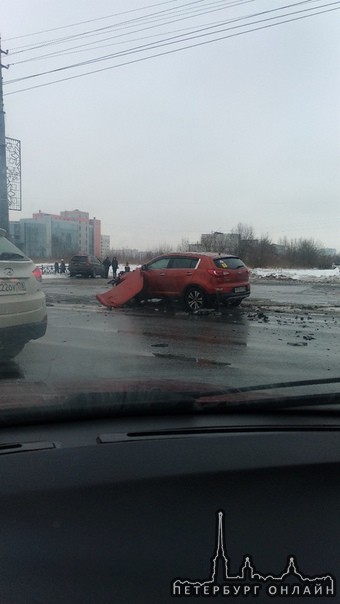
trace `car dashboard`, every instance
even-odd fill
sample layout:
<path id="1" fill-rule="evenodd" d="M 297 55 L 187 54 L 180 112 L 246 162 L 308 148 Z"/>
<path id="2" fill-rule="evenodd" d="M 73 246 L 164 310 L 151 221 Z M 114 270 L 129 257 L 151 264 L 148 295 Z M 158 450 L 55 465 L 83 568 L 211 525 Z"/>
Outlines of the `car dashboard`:
<path id="1" fill-rule="evenodd" d="M 252 602 L 283 601 L 336 602 L 339 578 L 340 544 L 340 431 L 339 408 L 313 408 L 278 412 L 134 417 L 47 423 L 2 428 L 0 450 L 1 520 L 0 543 L 0 597 L 3 604 L 116 603 L 165 603 L 194 600 Z"/>

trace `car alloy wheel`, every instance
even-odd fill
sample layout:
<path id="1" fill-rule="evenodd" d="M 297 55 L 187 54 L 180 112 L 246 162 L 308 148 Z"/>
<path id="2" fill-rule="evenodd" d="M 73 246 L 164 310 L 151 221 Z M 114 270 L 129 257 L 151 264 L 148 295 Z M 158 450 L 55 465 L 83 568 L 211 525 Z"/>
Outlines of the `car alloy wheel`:
<path id="1" fill-rule="evenodd" d="M 203 292 L 200 288 L 196 287 L 191 287 L 193 288 L 188 289 L 185 295 L 185 302 L 186 306 L 189 311 L 194 311 L 199 310 L 204 307 L 205 303 L 205 296 Z"/>

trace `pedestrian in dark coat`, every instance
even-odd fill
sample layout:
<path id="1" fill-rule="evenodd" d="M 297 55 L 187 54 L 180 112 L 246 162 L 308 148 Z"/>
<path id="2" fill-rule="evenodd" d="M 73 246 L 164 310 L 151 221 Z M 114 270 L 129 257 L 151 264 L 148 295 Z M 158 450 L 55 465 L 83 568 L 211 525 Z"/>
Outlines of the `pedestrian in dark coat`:
<path id="1" fill-rule="evenodd" d="M 108 256 L 104 259 L 103 263 L 105 270 L 105 278 L 108 278 L 108 274 L 111 263 L 111 262 Z"/>
<path id="2" fill-rule="evenodd" d="M 116 278 L 117 270 L 119 265 L 116 257 L 113 257 L 111 265 L 112 267 L 113 276 L 114 280 Z"/>

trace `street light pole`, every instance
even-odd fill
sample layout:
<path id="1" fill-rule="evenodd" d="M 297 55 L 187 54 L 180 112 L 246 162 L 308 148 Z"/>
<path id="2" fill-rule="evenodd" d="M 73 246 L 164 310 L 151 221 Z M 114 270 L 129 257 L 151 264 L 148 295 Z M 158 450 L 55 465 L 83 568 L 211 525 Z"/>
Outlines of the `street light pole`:
<path id="1" fill-rule="evenodd" d="M 7 51 L 3 51 L 1 47 L 1 36 L 0 39 L 0 228 L 5 229 L 9 237 L 9 214 L 8 207 L 7 184 L 6 155 L 5 119 L 5 115 L 3 103 L 3 92 L 2 69 L 3 67 L 7 68 L 2 63 L 1 59 L 3 54 L 7 54 Z"/>

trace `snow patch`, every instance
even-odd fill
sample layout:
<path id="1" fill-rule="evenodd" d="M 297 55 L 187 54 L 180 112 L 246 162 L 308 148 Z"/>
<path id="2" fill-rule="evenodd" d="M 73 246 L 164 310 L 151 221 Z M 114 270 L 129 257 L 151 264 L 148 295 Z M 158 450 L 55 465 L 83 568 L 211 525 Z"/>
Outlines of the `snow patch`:
<path id="1" fill-rule="evenodd" d="M 267 268 L 264 269 L 260 268 L 251 269 L 251 277 L 256 279 L 281 280 L 285 281 L 289 280 L 307 282 L 334 283 L 340 283 L 340 266 L 333 269 L 299 269 Z"/>

